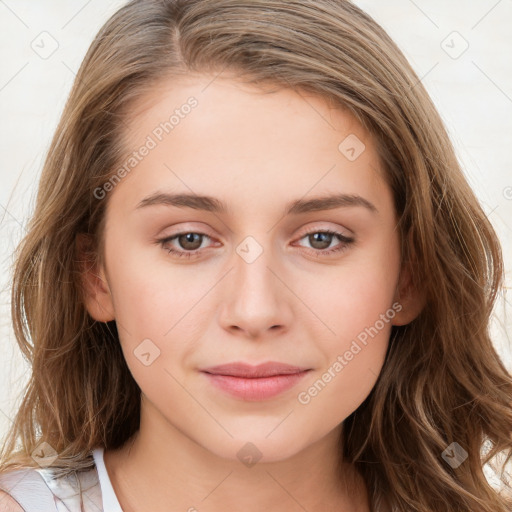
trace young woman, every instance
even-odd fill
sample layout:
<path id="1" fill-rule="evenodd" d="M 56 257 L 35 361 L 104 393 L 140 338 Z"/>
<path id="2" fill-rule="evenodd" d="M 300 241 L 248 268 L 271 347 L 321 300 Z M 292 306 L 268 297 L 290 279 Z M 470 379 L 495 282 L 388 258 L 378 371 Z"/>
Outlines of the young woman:
<path id="1" fill-rule="evenodd" d="M 489 318 L 503 279 L 502 258 L 498 239 L 462 173 L 445 128 L 424 87 L 396 45 L 378 24 L 347 0 L 331 0 L 133 0 L 117 12 L 98 33 L 81 67 L 46 160 L 30 230 L 19 247 L 13 282 L 13 321 L 20 348 L 33 366 L 30 383 L 1 453 L 0 510 L 133 512 L 138 511 L 332 511 L 505 512 L 512 506 L 503 462 L 512 454 L 512 378 L 497 355 L 489 335 Z M 482 468 L 491 461 L 504 484 L 501 490 L 489 485 Z"/>

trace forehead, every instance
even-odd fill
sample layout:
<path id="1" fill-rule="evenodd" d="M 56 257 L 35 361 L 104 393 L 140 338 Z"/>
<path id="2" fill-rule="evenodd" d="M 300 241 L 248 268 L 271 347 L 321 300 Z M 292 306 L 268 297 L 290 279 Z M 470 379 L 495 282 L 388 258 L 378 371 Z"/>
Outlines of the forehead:
<path id="1" fill-rule="evenodd" d="M 243 82 L 235 76 L 227 74 L 219 75 L 197 74 L 181 75 L 161 80 L 130 105 L 127 120 L 126 140 L 132 144 L 148 133 L 156 121 L 160 124 L 170 120 L 175 112 L 172 130 L 177 133 L 185 130 L 179 126 L 191 126 L 195 129 L 202 127 L 209 128 L 213 122 L 227 131 L 229 124 L 232 128 L 244 127 L 255 134 L 274 137 L 280 133 L 281 137 L 288 133 L 297 135 L 301 134 L 311 137 L 315 131 L 321 137 L 325 138 L 329 132 L 336 132 L 336 138 L 346 130 L 358 131 L 366 137 L 369 136 L 350 110 L 341 104 L 335 104 L 333 99 L 306 90 L 289 88 L 282 85 L 265 83 L 255 85 Z M 193 109 L 187 109 L 192 97 L 197 104 Z M 265 130 L 270 127 L 274 128 L 270 134 Z M 187 118 L 193 119 L 187 123 L 181 122 Z M 217 134 L 210 132 L 210 138 Z"/>
<path id="2" fill-rule="evenodd" d="M 303 91 L 274 86 L 258 87 L 243 83 L 232 77 L 217 77 L 209 75 L 192 75 L 163 80 L 136 103 L 130 112 L 125 133 L 125 161 L 145 146 L 150 147 L 143 158 L 139 157 L 115 191 L 115 195 L 130 195 L 129 203 L 135 208 L 142 195 L 155 191 L 155 187 L 219 196 L 235 195 L 242 206 L 252 197 L 260 201 L 280 196 L 286 202 L 309 193 L 334 192 L 378 194 L 377 188 L 384 186 L 374 140 L 350 111 L 335 106 L 324 97 Z"/>

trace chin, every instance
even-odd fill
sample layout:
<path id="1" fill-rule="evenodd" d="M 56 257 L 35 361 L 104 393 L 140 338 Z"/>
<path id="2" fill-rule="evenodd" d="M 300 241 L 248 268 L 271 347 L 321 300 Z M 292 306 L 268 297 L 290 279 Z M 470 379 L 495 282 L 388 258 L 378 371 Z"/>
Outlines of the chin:
<path id="1" fill-rule="evenodd" d="M 225 459 L 237 461 L 249 468 L 261 463 L 270 463 L 282 461 L 294 456 L 309 444 L 303 439 L 296 439 L 283 429 L 282 435 L 277 435 L 277 430 L 268 435 L 275 426 L 258 432 L 254 431 L 241 435 L 237 435 L 233 434 L 234 437 L 224 436 L 221 442 L 215 442 L 202 445 L 216 455 Z"/>

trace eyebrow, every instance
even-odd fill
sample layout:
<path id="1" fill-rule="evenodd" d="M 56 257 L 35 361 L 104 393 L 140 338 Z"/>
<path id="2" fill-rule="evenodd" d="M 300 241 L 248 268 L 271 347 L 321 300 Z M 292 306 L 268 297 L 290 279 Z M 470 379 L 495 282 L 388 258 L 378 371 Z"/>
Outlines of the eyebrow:
<path id="1" fill-rule="evenodd" d="M 136 208 L 138 209 L 156 205 L 164 205 L 182 208 L 188 208 L 221 214 L 226 214 L 229 210 L 225 203 L 214 197 L 189 193 L 184 193 L 172 194 L 161 192 L 157 192 L 146 197 L 140 201 Z M 287 204 L 285 208 L 285 215 L 296 215 L 311 212 L 335 209 L 341 207 L 352 207 L 356 206 L 363 207 L 375 214 L 378 214 L 378 210 L 370 201 L 356 194 L 344 194 L 340 193 L 326 196 L 295 200 Z"/>

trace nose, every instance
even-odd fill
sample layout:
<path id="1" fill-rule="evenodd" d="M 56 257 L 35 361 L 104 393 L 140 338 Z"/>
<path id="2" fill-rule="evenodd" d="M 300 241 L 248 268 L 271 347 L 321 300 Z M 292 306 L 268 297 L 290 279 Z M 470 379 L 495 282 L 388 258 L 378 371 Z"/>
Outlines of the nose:
<path id="1" fill-rule="evenodd" d="M 284 331 L 290 326 L 292 314 L 290 301 L 291 293 L 287 287 L 284 272 L 276 261 L 271 258 L 270 251 L 264 250 L 254 261 L 246 260 L 236 252 L 233 256 L 233 269 L 228 277 L 225 290 L 225 298 L 221 304 L 219 320 L 223 328 L 234 333 L 241 333 L 251 339 L 265 336 L 268 331 Z"/>

